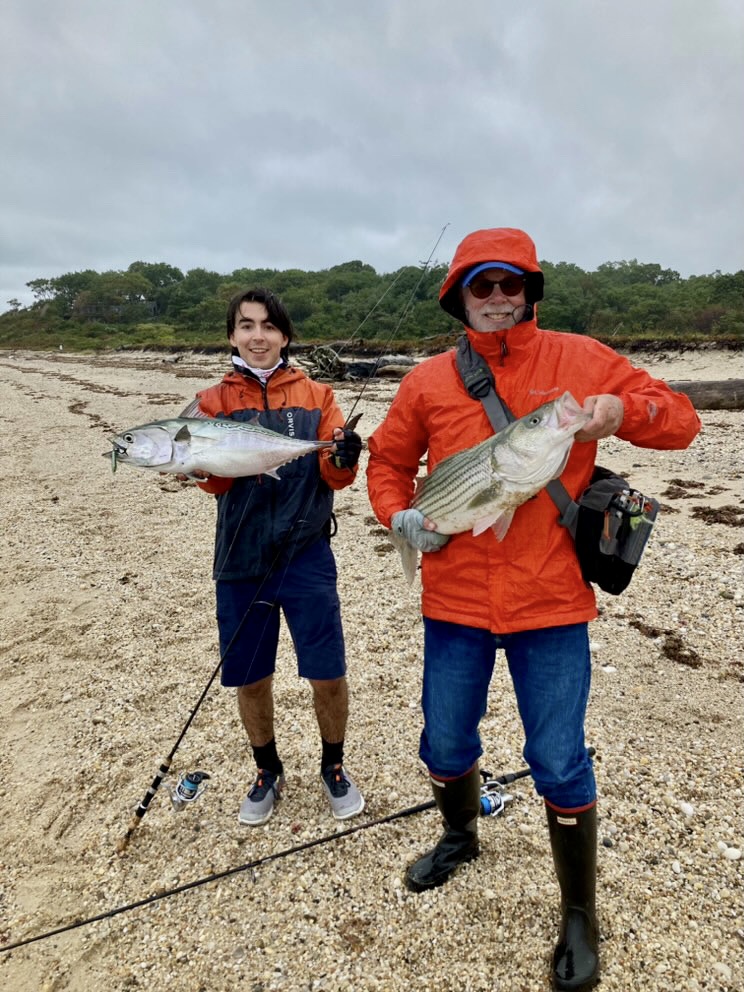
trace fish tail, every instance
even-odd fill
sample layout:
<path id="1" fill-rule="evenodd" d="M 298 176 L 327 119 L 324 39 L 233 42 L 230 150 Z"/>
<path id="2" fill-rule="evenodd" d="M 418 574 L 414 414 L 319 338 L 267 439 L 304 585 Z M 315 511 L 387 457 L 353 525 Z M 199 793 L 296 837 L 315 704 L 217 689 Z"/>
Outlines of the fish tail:
<path id="1" fill-rule="evenodd" d="M 405 577 L 410 586 L 413 582 L 417 569 L 418 555 L 418 551 L 405 538 L 398 534 L 395 530 L 391 529 L 388 533 L 389 539 L 399 552 Z"/>

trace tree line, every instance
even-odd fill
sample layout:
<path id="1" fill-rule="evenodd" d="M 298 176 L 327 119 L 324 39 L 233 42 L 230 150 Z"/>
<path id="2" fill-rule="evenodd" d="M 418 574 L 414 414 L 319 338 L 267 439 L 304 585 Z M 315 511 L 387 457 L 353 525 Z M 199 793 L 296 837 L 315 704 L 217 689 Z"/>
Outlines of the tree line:
<path id="1" fill-rule="evenodd" d="M 319 271 L 238 268 L 227 276 L 200 267 L 184 272 L 166 263 L 134 262 L 124 271 L 80 271 L 28 282 L 35 301 L 26 308 L 13 299 L 0 317 L 0 346 L 38 348 L 62 346 L 72 350 L 98 348 L 224 348 L 224 320 L 227 303 L 236 292 L 262 285 L 276 292 L 287 305 L 302 343 L 345 342 L 361 347 L 389 342 L 414 347 L 451 338 L 461 327 L 438 306 L 438 292 L 447 272 L 447 265 L 407 266 L 387 274 L 378 274 L 373 267 L 356 259 Z M 736 348 L 744 344 L 744 270 L 681 278 L 678 272 L 635 260 L 604 263 L 592 272 L 573 264 L 541 262 L 545 277 L 545 300 L 538 305 L 539 326 L 589 335 L 621 346 L 637 341 L 692 342 L 711 341 Z"/>

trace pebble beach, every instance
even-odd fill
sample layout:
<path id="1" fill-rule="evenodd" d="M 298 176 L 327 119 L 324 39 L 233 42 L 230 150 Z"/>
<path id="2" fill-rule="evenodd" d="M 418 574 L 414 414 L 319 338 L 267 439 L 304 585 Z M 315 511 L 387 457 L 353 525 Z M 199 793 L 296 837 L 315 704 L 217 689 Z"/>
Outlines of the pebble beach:
<path id="1" fill-rule="evenodd" d="M 297 677 L 291 642 L 283 629 L 275 683 L 277 741 L 287 775 L 287 791 L 267 825 L 251 829 L 237 823 L 237 810 L 255 772 L 232 690 L 221 689 L 211 570 L 215 504 L 192 484 L 104 460 L 113 432 L 175 414 L 227 369 L 227 356 L 0 351 L 0 469 L 3 522 L 0 621 L 0 988 L 13 992 L 223 992 L 547 992 L 560 908 L 542 803 L 525 777 L 513 782 L 504 814 L 481 821 L 481 856 L 440 889 L 416 896 L 405 889 L 402 870 L 440 836 L 434 809 L 411 810 L 431 799 L 426 773 L 418 758 L 422 631 L 417 588 L 406 586 L 398 557 L 366 500 L 364 451 L 356 483 L 336 496 L 338 534 L 334 536 L 352 705 L 344 761 L 367 799 L 362 816 L 339 824 L 330 815 L 319 778 L 320 745 L 308 687 Z M 744 497 L 744 411 L 700 411 L 704 429 L 687 452 L 642 450 L 613 438 L 601 442 L 599 457 L 663 504 L 643 561 L 628 590 L 617 598 L 598 592 L 600 616 L 592 625 L 592 691 L 587 722 L 599 792 L 598 909 L 601 934 L 602 992 L 733 992 L 744 987 Z M 496 775 L 522 770 L 522 732 L 504 659 L 499 657 L 482 726 L 483 768 Z M 632 362 L 669 381 L 744 378 L 741 352 L 703 350 L 631 355 Z M 365 439 L 383 419 L 398 382 L 334 383 L 340 407 L 363 413 L 357 429 Z M 177 813 L 169 797 L 179 774 L 197 769 L 210 774 L 203 796 Z M 132 813 L 190 719 L 168 773 L 122 851 Z"/>

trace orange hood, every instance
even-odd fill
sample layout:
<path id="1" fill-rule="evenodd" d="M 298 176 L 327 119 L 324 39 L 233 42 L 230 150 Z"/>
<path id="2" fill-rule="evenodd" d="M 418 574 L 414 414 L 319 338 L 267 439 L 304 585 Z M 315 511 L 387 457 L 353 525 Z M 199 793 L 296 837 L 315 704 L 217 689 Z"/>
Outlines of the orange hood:
<path id="1" fill-rule="evenodd" d="M 543 298 L 543 275 L 538 260 L 534 242 L 523 230 L 510 228 L 494 228 L 476 231 L 466 236 L 457 248 L 439 295 L 440 304 L 445 311 L 464 322 L 465 318 L 460 297 L 460 282 L 466 272 L 476 265 L 486 262 L 505 262 L 529 272 L 525 290 L 527 303 L 534 303 Z"/>

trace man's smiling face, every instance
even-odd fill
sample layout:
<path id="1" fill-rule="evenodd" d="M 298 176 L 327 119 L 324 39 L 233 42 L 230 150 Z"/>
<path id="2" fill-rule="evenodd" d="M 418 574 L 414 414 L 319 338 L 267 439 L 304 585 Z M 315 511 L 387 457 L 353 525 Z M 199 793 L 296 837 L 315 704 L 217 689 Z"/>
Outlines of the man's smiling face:
<path id="1" fill-rule="evenodd" d="M 269 320 L 268 311 L 263 304 L 255 301 L 247 302 L 243 301 L 235 318 L 235 327 L 229 338 L 231 346 L 237 349 L 239 356 L 251 367 L 262 369 L 272 369 L 279 363 L 282 349 L 288 345 L 290 339 Z"/>
<path id="2" fill-rule="evenodd" d="M 493 268 L 478 274 L 469 286 L 463 287 L 462 296 L 468 326 L 476 331 L 485 333 L 508 329 L 520 320 L 526 302 L 523 278 L 503 269 Z M 480 296 L 484 292 L 488 294 L 484 297 Z M 518 286 L 518 291 L 511 293 Z M 473 292 L 474 287 L 478 295 Z"/>

